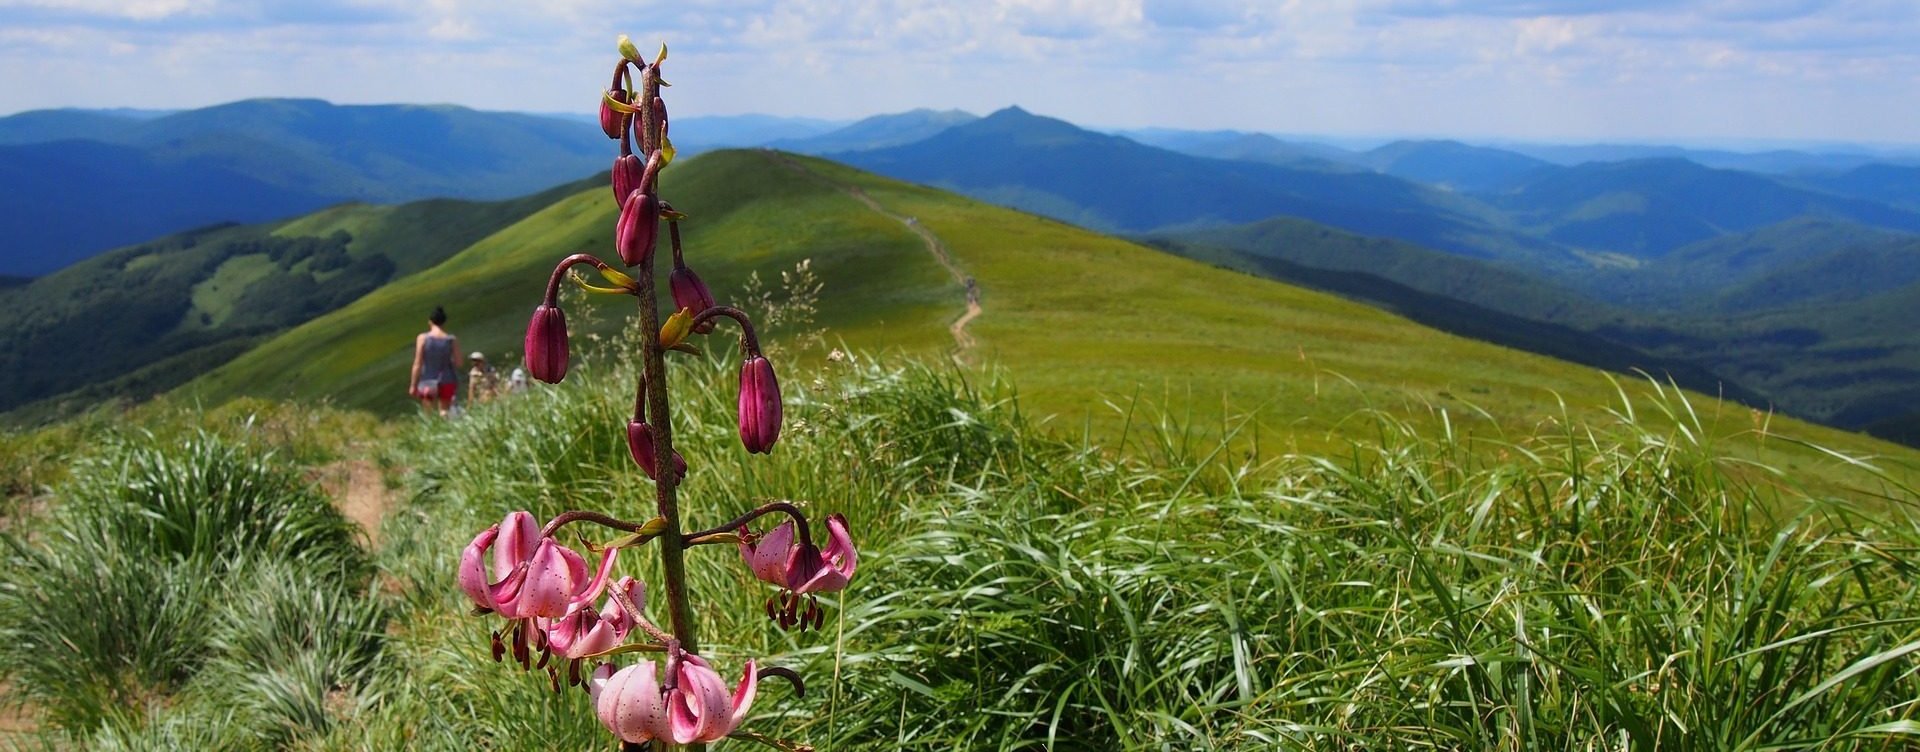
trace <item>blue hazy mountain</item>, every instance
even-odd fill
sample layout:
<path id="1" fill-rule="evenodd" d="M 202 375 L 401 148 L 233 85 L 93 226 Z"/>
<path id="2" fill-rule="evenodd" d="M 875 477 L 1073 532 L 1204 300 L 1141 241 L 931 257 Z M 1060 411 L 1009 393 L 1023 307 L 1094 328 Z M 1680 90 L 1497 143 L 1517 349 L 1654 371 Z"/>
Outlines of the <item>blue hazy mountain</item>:
<path id="1" fill-rule="evenodd" d="M 900 113 L 877 115 L 860 120 L 841 128 L 807 137 L 785 138 L 765 143 L 768 147 L 808 154 L 822 154 L 879 149 L 917 142 L 936 135 L 950 128 L 977 120 L 978 116 L 959 110 L 940 111 L 922 108 Z"/>
<path id="2" fill-rule="evenodd" d="M 1360 154 L 1362 163 L 1380 172 L 1415 181 L 1467 192 L 1496 192 L 1510 189 L 1524 179 L 1552 168 L 1550 163 L 1510 151 L 1446 140 L 1423 140 L 1419 141 L 1397 141 Z"/>
<path id="3" fill-rule="evenodd" d="M 1904 231 L 1920 231 L 1920 213 L 1873 202 L 1794 187 L 1759 174 L 1706 167 L 1687 160 L 1669 158 L 1586 164 L 1540 172 L 1497 199 L 1496 205 L 1508 212 L 1517 225 L 1531 228 L 1549 240 L 1579 249 L 1642 258 L 1657 257 L 1681 246 L 1729 234 L 1738 234 L 1806 215 Z"/>
<path id="4" fill-rule="evenodd" d="M 1283 139 L 1267 134 L 1227 130 L 1197 131 L 1157 128 L 1119 130 L 1117 134 L 1148 145 L 1192 155 L 1212 158 L 1258 162 L 1299 168 L 1349 172 L 1364 169 L 1360 154 L 1339 147 L 1315 142 Z"/>
<path id="5" fill-rule="evenodd" d="M 748 148 L 761 147 L 776 141 L 812 137 L 846 127 L 849 121 L 753 114 L 674 117 L 672 127 L 676 149 L 680 154 L 687 155 L 723 148 Z M 594 124 L 597 130 L 598 112 L 590 109 L 579 112 L 533 114 L 564 120 Z"/>
<path id="6" fill-rule="evenodd" d="M 1363 234 L 1392 237 L 1469 256 L 1517 260 L 1544 266 L 1577 265 L 1574 257 L 1543 242 L 1513 235 L 1485 221 L 1494 210 L 1470 198 L 1384 174 L 1303 169 L 1263 163 L 1203 158 L 1153 147 L 1122 137 L 1095 132 L 1013 107 L 914 143 L 889 148 L 831 155 L 850 164 L 893 177 L 952 189 L 978 198 L 1105 231 L 1139 233 L 1246 223 L 1281 215 L 1306 218 Z"/>
<path id="7" fill-rule="evenodd" d="M 1883 202 L 1901 208 L 1920 211 L 1920 166 L 1882 163 L 1865 164 L 1833 175 L 1803 176 L 1802 182 L 1829 192 L 1860 199 Z"/>
<path id="8" fill-rule="evenodd" d="M 521 195 L 605 169 L 610 158 L 606 139 L 595 124 L 512 113 L 484 112 L 454 106 L 334 105 L 320 100 L 260 99 L 143 118 L 107 112 L 68 110 L 28 112 L 0 119 L 0 171 L 6 204 L 0 219 L 9 241 L 0 245 L 0 274 L 43 274 L 108 249 L 215 222 L 251 222 L 296 215 L 345 199 L 389 203 L 432 197 L 498 199 Z"/>

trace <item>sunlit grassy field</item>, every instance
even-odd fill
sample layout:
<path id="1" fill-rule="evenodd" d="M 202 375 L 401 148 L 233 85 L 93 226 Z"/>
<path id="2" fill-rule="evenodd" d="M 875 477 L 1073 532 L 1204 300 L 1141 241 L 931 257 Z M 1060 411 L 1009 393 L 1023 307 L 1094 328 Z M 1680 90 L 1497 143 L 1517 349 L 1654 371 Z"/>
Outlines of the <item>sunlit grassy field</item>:
<path id="1" fill-rule="evenodd" d="M 1180 424 L 1135 414 L 1140 450 L 1124 456 L 1035 428 L 1012 384 L 971 379 L 948 366 L 861 359 L 785 371 L 790 426 L 771 457 L 747 456 L 734 436 L 732 367 L 724 360 L 677 359 L 675 429 L 693 469 L 683 494 L 689 525 L 709 525 L 770 497 L 851 518 L 862 567 L 819 633 L 782 633 L 761 614 L 768 593 L 724 546 L 693 550 L 690 571 L 707 654 L 725 674 L 751 656 L 804 673 L 808 695 L 764 684 L 751 728 L 825 749 L 1902 749 L 1912 737 L 1920 624 L 1911 559 L 1920 544 L 1920 525 L 1898 504 L 1875 509 L 1742 481 L 1744 466 L 1693 429 L 1611 418 L 1517 440 L 1498 459 L 1387 413 L 1354 414 L 1341 451 L 1260 461 L 1179 441 Z M 261 404 L 203 414 L 160 405 L 124 421 L 70 425 L 47 460 L 73 462 L 36 511 L 15 508 L 0 598 L 0 667 L 43 730 L 17 744 L 112 749 L 613 749 L 578 690 L 553 693 L 548 676 L 490 660 L 487 620 L 470 616 L 453 578 L 460 545 L 508 510 L 598 509 L 640 517 L 652 486 L 628 461 L 621 436 L 631 387 L 606 367 L 450 422 L 414 418 L 377 435 L 352 413 Z M 339 547 L 337 520 L 300 479 L 346 456 L 370 457 L 399 480 L 374 546 Z M 206 525 L 222 516 L 259 508 L 297 511 L 301 526 Z M 1673 396 L 1636 403 L 1634 415 L 1688 412 Z M 96 552 L 117 557 L 102 581 L 77 576 Z M 622 571 L 657 583 L 650 556 L 623 556 Z M 334 542 L 290 548 L 273 543 L 287 534 Z"/>

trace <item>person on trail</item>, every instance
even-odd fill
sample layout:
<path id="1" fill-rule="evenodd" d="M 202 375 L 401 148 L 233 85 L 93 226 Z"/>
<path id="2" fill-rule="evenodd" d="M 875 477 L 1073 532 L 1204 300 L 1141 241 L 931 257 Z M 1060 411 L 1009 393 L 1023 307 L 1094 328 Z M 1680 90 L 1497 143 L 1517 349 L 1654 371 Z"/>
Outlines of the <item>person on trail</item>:
<path id="1" fill-rule="evenodd" d="M 448 416 L 458 387 L 458 340 L 444 329 L 447 317 L 443 307 L 435 306 L 429 318 L 430 329 L 416 337 L 414 357 L 409 384 L 409 394 L 420 402 L 423 410 L 437 410 L 442 417 Z"/>
<path id="2" fill-rule="evenodd" d="M 469 393 L 469 403 L 474 404 L 485 404 L 494 400 L 500 390 L 500 378 L 496 369 L 490 365 L 481 351 L 475 351 L 468 357 L 472 364 L 468 379 Z"/>

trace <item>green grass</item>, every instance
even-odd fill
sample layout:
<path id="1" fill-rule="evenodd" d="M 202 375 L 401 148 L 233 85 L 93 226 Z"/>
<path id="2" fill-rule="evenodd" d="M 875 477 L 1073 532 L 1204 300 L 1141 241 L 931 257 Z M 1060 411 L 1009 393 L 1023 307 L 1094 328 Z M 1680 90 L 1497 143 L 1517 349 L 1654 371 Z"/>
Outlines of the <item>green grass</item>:
<path id="1" fill-rule="evenodd" d="M 1681 432 L 1619 419 L 1519 441 L 1498 461 L 1379 414 L 1355 416 L 1374 435 L 1331 457 L 1295 456 L 1257 467 L 1200 448 L 1147 463 L 1105 457 L 1097 448 L 1036 433 L 1005 385 L 974 385 L 944 369 L 831 368 L 796 379 L 794 430 L 768 459 L 746 457 L 731 435 L 727 368 L 676 368 L 687 454 L 695 469 L 684 495 L 691 525 L 712 522 L 756 498 L 787 497 L 851 516 L 862 548 L 862 574 L 821 635 L 787 635 L 770 629 L 757 608 L 765 595 L 727 551 L 696 551 L 692 570 L 709 652 L 726 668 L 753 654 L 803 670 L 816 693 L 803 700 L 770 691 L 755 728 L 833 749 L 1625 748 L 1894 748 L 1911 732 L 1916 581 L 1903 559 L 1920 541 L 1920 528 L 1902 514 L 1880 516 L 1738 480 L 1739 462 Z M 616 377 L 560 388 L 453 425 L 425 423 L 418 437 L 425 492 L 386 563 L 416 591 L 399 660 L 418 671 L 362 729 L 318 746 L 350 749 L 400 739 L 430 749 L 477 739 L 498 750 L 588 746 L 604 739 L 577 693 L 548 695 L 545 678 L 491 663 L 484 653 L 486 625 L 465 618 L 443 556 L 434 556 L 511 507 L 632 509 L 647 486 L 622 459 L 614 433 L 625 391 Z M 561 475 L 530 481 L 532 466 Z M 1180 443 L 1155 428 L 1157 445 Z"/>
<path id="2" fill-rule="evenodd" d="M 45 719 L 71 735 L 85 735 L 99 728 L 139 725 L 143 713 L 163 711 L 173 697 L 202 691 L 258 698 L 240 688 L 311 658 L 335 671 L 320 681 L 297 686 L 314 696 L 353 684 L 378 651 L 379 612 L 362 597 L 372 563 L 357 543 L 358 531 L 287 463 L 271 453 L 209 432 L 194 432 L 175 442 L 137 433 L 67 455 L 75 469 L 56 491 L 57 503 L 44 519 L 19 519 L 0 537 L 7 566 L 0 588 L 0 667 L 12 683 L 10 702 L 31 701 Z M 279 728 L 309 723 L 280 704 L 258 709 L 261 723 Z"/>
<path id="3" fill-rule="evenodd" d="M 802 699 L 777 682 L 764 685 L 751 728 L 830 749 L 1900 749 L 1915 735 L 1920 581 L 1907 563 L 1920 548 L 1913 489 L 1895 486 L 1906 504 L 1872 507 L 1768 482 L 1688 416 L 1701 411 L 1681 393 L 1616 399 L 1602 416 L 1511 440 L 1500 453 L 1467 446 L 1460 434 L 1379 411 L 1350 415 L 1340 449 L 1256 460 L 1172 417 L 1136 410 L 1130 454 L 1037 427 L 1011 385 L 956 370 L 866 357 L 784 369 L 789 428 L 771 456 L 746 455 L 734 433 L 734 361 L 674 358 L 675 432 L 693 469 L 681 496 L 688 525 L 710 525 L 766 498 L 794 498 L 816 514 L 846 513 L 861 551 L 861 570 L 820 633 L 781 633 L 760 612 L 768 593 L 724 546 L 689 554 L 704 652 L 726 673 L 751 656 L 801 671 L 810 689 Z M 644 517 L 652 485 L 630 463 L 619 433 L 632 388 L 622 371 L 601 367 L 453 421 L 409 420 L 376 450 L 412 470 L 407 497 L 382 526 L 377 600 L 331 590 L 297 562 L 267 556 L 218 590 L 239 607 L 176 620 L 204 654 L 186 678 L 143 684 L 145 701 L 101 724 L 57 714 L 70 743 L 110 749 L 229 749 L 269 742 L 296 749 L 598 749 L 610 744 L 580 692 L 552 693 L 547 676 L 490 660 L 487 618 L 474 617 L 454 582 L 453 558 L 474 532 L 519 507 L 543 516 L 576 507 Z M 206 574 L 122 564 L 109 569 L 152 593 L 208 586 Z M 113 473 L 87 472 L 64 484 L 53 509 L 68 515 L 92 508 L 86 488 L 112 488 Z M 82 641 L 82 654 L 177 656 L 166 642 L 107 650 Z M 658 584 L 656 564 L 647 549 L 622 558 L 621 571 Z M 203 454 L 166 452 L 184 466 L 220 466 Z M 384 622 L 378 646 L 359 637 Z"/>

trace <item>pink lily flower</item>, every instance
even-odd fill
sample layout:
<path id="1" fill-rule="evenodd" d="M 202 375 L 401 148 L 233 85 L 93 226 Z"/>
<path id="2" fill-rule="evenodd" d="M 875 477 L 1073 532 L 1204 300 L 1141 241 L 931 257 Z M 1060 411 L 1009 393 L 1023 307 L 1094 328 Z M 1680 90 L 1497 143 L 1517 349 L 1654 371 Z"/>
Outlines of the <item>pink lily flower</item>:
<path id="1" fill-rule="evenodd" d="M 504 521 L 483 531 L 463 550 L 458 577 L 462 588 L 479 607 L 512 619 L 564 616 L 574 602 L 594 600 L 603 590 L 617 556 L 617 549 L 604 556 L 597 572 L 590 574 L 583 556 L 541 535 L 539 526 L 528 512 L 516 511 L 508 514 Z M 485 562 L 491 555 L 491 574 Z"/>
<path id="2" fill-rule="evenodd" d="M 796 541 L 796 525 L 790 519 L 766 534 L 740 544 L 741 553 L 756 578 L 787 590 L 777 608 L 773 598 L 767 602 L 768 615 L 787 629 L 797 624 L 817 629 L 824 623 L 824 613 L 811 596 L 817 593 L 844 590 L 857 568 L 857 554 L 844 517 L 835 513 L 826 519 L 830 542 L 824 550 L 809 541 Z M 801 614 L 799 607 L 802 595 L 809 596 L 807 610 Z"/>
<path id="3" fill-rule="evenodd" d="M 578 602 L 570 607 L 567 614 L 557 619 L 541 619 L 540 624 L 547 634 L 547 643 L 551 650 L 568 659 L 578 659 L 607 651 L 623 643 L 637 623 L 618 602 L 610 597 L 598 612 L 588 602 Z M 645 608 L 645 584 L 630 577 L 621 577 L 612 587 L 617 591 L 623 593 L 639 608 Z"/>
<path id="4" fill-rule="evenodd" d="M 795 523 L 791 520 L 784 522 L 769 533 L 753 541 L 740 543 L 742 555 L 758 579 L 802 594 L 839 591 L 845 588 L 857 567 L 857 552 L 851 538 L 846 520 L 843 515 L 835 514 L 826 518 L 830 542 L 824 550 L 807 541 L 795 542 Z"/>
<path id="5" fill-rule="evenodd" d="M 608 663 L 595 669 L 588 686 L 600 722 L 623 741 L 636 744 L 659 738 L 677 744 L 706 743 L 725 738 L 745 720 L 757 692 L 758 672 L 753 661 L 748 661 L 739 685 L 729 694 L 722 677 L 701 657 L 672 648 L 667 656 L 665 684 L 657 676 L 655 662 L 644 660 L 617 671 Z"/>

